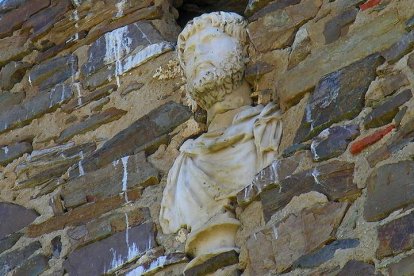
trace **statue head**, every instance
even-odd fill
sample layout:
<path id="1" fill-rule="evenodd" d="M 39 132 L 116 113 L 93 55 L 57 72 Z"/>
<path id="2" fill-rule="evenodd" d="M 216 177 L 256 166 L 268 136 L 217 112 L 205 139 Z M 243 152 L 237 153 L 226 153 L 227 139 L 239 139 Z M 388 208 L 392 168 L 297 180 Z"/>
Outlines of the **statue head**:
<path id="1" fill-rule="evenodd" d="M 246 28 L 247 23 L 240 15 L 229 12 L 212 12 L 214 13 L 204 14 L 195 18 L 189 22 L 179 36 L 177 46 L 179 59 L 187 80 L 187 89 L 192 97 L 199 105 L 205 109 L 209 108 L 217 102 L 223 101 L 225 95 L 231 92 L 242 83 L 245 68 L 246 56 L 247 33 Z"/>

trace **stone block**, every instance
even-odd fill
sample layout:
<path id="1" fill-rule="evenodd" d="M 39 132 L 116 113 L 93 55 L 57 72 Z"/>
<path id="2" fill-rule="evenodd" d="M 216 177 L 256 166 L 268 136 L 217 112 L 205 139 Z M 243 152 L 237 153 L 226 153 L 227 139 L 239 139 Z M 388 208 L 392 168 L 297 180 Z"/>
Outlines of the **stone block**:
<path id="1" fill-rule="evenodd" d="M 0 53 L 0 67 L 6 64 L 11 61 L 20 59 L 22 58 L 31 51 L 32 45 L 31 41 L 28 41 L 28 34 L 23 34 L 17 35 L 8 37 L 1 39 L 0 37 L 0 47 L 2 50 Z"/>
<path id="2" fill-rule="evenodd" d="M 21 81 L 24 76 L 27 69 L 31 66 L 29 63 L 25 62 L 18 62 L 12 61 L 3 67 L 0 71 L 0 90 L 8 90 L 12 89 L 15 84 Z M 18 95 L 16 92 L 16 96 Z"/>
<path id="3" fill-rule="evenodd" d="M 25 142 L 19 142 L 14 144 L 5 146 L 0 149 L 0 165 L 5 166 L 9 163 L 10 163 L 15 159 L 20 158 L 23 154 L 28 153 L 29 153 L 33 150 L 32 145 L 31 143 Z"/>
<path id="4" fill-rule="evenodd" d="M 312 140 L 311 149 L 314 161 L 320 161 L 327 160 L 339 156 L 346 151 L 349 143 L 357 137 L 360 133 L 358 125 L 349 125 L 347 126 L 337 126 L 325 129 L 317 136 Z"/>
<path id="5" fill-rule="evenodd" d="M 14 93 L 8 92 L 3 92 L 1 93 L 0 94 L 0 110 L 4 110 L 8 109 L 12 106 L 17 105 L 21 103 L 25 97 L 25 92 L 18 92 Z"/>
<path id="6" fill-rule="evenodd" d="M 50 5 L 50 0 L 31 0 L 33 1 L 28 1 L 24 3 L 17 9 L 12 10 L 2 16 L 2 23 L 0 26 L 0 38 L 11 35 L 13 31 L 21 27 L 22 25 L 29 17 Z"/>
<path id="7" fill-rule="evenodd" d="M 136 187 L 145 187 L 151 185 L 157 184 L 159 180 L 158 177 L 159 173 L 146 159 L 144 151 L 135 155 L 124 157 L 120 160 L 114 162 L 100 169 L 86 173 L 65 183 L 62 190 L 62 195 L 66 208 L 72 208 L 79 205 L 87 203 L 87 196 L 92 197 L 98 200 L 116 195 Z"/>
<path id="8" fill-rule="evenodd" d="M 326 44 L 329 44 L 337 40 L 342 36 L 346 35 L 347 31 L 343 31 L 345 30 L 354 22 L 358 13 L 358 9 L 354 7 L 348 9 L 343 11 L 338 15 L 335 16 L 331 19 L 326 22 L 323 34 L 324 34 Z"/>
<path id="9" fill-rule="evenodd" d="M 320 0 L 304 0 L 300 1 L 283 1 L 283 3 L 275 6 L 269 5 L 261 11 L 263 14 L 259 16 L 255 21 L 251 22 L 248 26 L 248 34 L 254 46 L 258 51 L 263 52 L 285 47 L 291 43 L 292 43 L 294 35 L 300 25 L 312 18 L 316 15 L 322 3 Z M 291 2 L 298 4 L 295 5 L 290 5 Z"/>
<path id="10" fill-rule="evenodd" d="M 17 242 L 23 235 L 23 233 L 19 232 L 15 232 L 3 238 L 0 238 L 0 255 L 5 251 L 9 249 L 14 246 Z"/>
<path id="11" fill-rule="evenodd" d="M 202 263 L 197 265 L 190 268 L 185 269 L 183 275 L 186 276 L 200 276 L 215 272 L 217 270 L 223 267 L 235 264 L 239 262 L 238 254 L 235 250 L 231 250 L 218 254 L 213 257 L 206 260 Z"/>
<path id="12" fill-rule="evenodd" d="M 393 154 L 401 150 L 408 144 L 413 141 L 414 137 L 414 118 L 412 118 L 398 129 L 398 130 L 387 142 L 372 153 L 366 158 L 371 167 L 373 167 L 379 162 L 388 158 Z"/>
<path id="13" fill-rule="evenodd" d="M 286 108 L 295 104 L 302 98 L 305 93 L 312 90 L 323 76 L 336 71 L 368 56 L 374 53 L 384 50 L 400 39 L 405 32 L 405 30 L 401 23 L 401 19 L 398 17 L 397 12 L 394 10 L 385 13 L 381 16 L 375 17 L 370 21 L 357 28 L 353 29 L 351 33 L 324 47 L 314 51 L 304 60 L 285 74 L 278 76 L 276 82 L 277 92 L 280 98 L 281 105 Z M 359 72 L 353 76 L 358 81 Z M 351 40 L 349 36 L 353 36 Z"/>
<path id="14" fill-rule="evenodd" d="M 80 122 L 70 126 L 61 132 L 60 136 L 56 141 L 57 143 L 61 143 L 65 142 L 69 140 L 76 135 L 78 135 L 94 130 L 104 124 L 117 120 L 127 113 L 126 111 L 112 107 L 100 113 L 92 115 L 84 120 Z"/>
<path id="15" fill-rule="evenodd" d="M 31 255 L 39 249 L 41 248 L 41 246 L 40 242 L 36 241 L 37 242 L 33 242 L 26 246 L 0 255 L 0 275 L 6 275 L 14 269 L 27 261 Z"/>
<path id="16" fill-rule="evenodd" d="M 410 213 L 410 214 L 389 222 L 386 224 L 378 227 L 378 233 L 379 247 L 377 248 L 376 255 L 379 259 L 389 256 L 396 255 L 404 251 L 411 250 L 414 246 L 414 240 L 411 238 L 414 234 L 414 213 Z"/>
<path id="17" fill-rule="evenodd" d="M 78 67 L 77 62 L 77 57 L 74 55 L 65 55 L 67 56 L 57 57 L 52 59 L 44 62 L 36 66 L 30 71 L 29 76 L 29 81 L 32 86 L 38 87 L 40 91 L 48 89 L 64 81 L 70 77 L 75 77 L 76 72 Z"/>
<path id="18" fill-rule="evenodd" d="M 59 230 L 63 229 L 69 226 L 73 226 L 86 223 L 100 216 L 121 206 L 126 202 L 125 195 L 117 195 L 110 198 L 105 199 L 96 201 L 74 209 L 67 212 L 62 215 L 55 216 L 41 223 L 37 224 L 33 224 L 28 227 L 27 234 L 30 237 L 36 237 Z M 140 190 L 134 190 L 127 193 L 128 200 L 133 201 L 137 200 L 141 195 Z"/>
<path id="19" fill-rule="evenodd" d="M 83 162 L 82 161 L 85 172 L 93 171 L 125 156 L 131 155 L 147 149 L 156 144 L 158 140 L 169 133 L 181 124 L 188 120 L 191 116 L 190 110 L 186 107 L 180 104 L 173 102 L 169 102 L 153 110 L 133 123 L 127 128 L 117 134 L 93 154 Z"/>
<path id="20" fill-rule="evenodd" d="M 66 271 L 71 275 L 99 275 L 113 272 L 122 266 L 142 256 L 146 251 L 151 249 L 156 246 L 155 237 L 155 226 L 151 221 L 134 227 L 128 228 L 124 231 L 116 233 L 108 238 L 102 240 L 77 249 L 69 254 L 63 265 Z"/>
<path id="21" fill-rule="evenodd" d="M 414 47 L 414 31 L 412 31 L 407 34 L 403 35 L 401 39 L 386 50 L 382 52 L 382 54 L 388 63 L 394 63 L 401 59 L 404 55 L 408 54 Z"/>
<path id="22" fill-rule="evenodd" d="M 354 155 L 359 153 L 369 146 L 379 141 L 380 140 L 389 133 L 395 128 L 395 125 L 390 125 L 386 127 L 378 130 L 367 136 L 363 138 L 358 140 L 351 144 L 350 151 Z"/>
<path id="23" fill-rule="evenodd" d="M 41 254 L 38 254 L 26 260 L 17 268 L 11 273 L 12 276 L 29 275 L 41 275 L 43 271 L 44 271 L 49 268 L 48 262 L 49 258 Z"/>
<path id="24" fill-rule="evenodd" d="M 320 80 L 314 91 L 309 99 L 302 122 L 294 141 L 296 144 L 307 140 L 317 135 L 324 129 L 330 126 L 334 123 L 353 118 L 359 114 L 364 106 L 365 95 L 371 82 L 376 78 L 376 69 L 383 61 L 380 55 L 374 54 L 332 73 L 325 76 Z"/>
<path id="25" fill-rule="evenodd" d="M 260 196 L 263 207 L 264 216 L 266 221 L 268 221 L 274 213 L 288 204 L 293 197 L 305 193 L 312 191 L 316 191 L 326 195 L 331 200 L 337 200 L 352 199 L 356 197 L 361 193 L 357 186 L 353 181 L 354 168 L 354 164 L 341 161 L 331 161 L 331 162 L 318 166 L 310 170 L 291 175 L 291 176 L 284 179 L 277 185 L 271 185 L 268 189 L 263 191 Z"/>
<path id="26" fill-rule="evenodd" d="M 388 265 L 388 270 L 389 276 L 396 276 L 405 275 L 409 276 L 414 274 L 414 255 L 410 255 L 410 256 L 404 258 L 400 261 L 396 263 Z"/>
<path id="27" fill-rule="evenodd" d="M 0 225 L 0 239 L 1 239 L 22 229 L 32 223 L 39 215 L 33 210 L 27 209 L 22 206 L 10 203 L 0 202 L 0 219 L 2 222 Z"/>
<path id="28" fill-rule="evenodd" d="M 295 262 L 294 267 L 301 268 L 314 268 L 319 266 L 333 258 L 337 250 L 355 248 L 359 246 L 360 242 L 356 239 L 345 239 L 343 240 L 337 240 L 327 245 L 318 250 L 307 255 L 302 256 Z"/>
<path id="29" fill-rule="evenodd" d="M 12 106 L 4 110 L 0 111 L 0 122 L 3 122 L 0 126 L 0 133 L 29 124 L 33 120 L 43 115 L 43 114 L 51 112 L 55 110 L 61 105 L 69 100 L 73 95 L 71 85 L 59 84 L 52 89 L 52 90 L 45 93 L 40 93 L 25 101 L 20 105 Z"/>
<path id="30" fill-rule="evenodd" d="M 375 269 L 374 265 L 355 260 L 349 260 L 337 275 L 338 276 L 350 276 L 348 275 L 357 276 L 379 276 L 383 274 L 379 273 L 375 273 Z"/>
<path id="31" fill-rule="evenodd" d="M 395 116 L 399 111 L 399 107 L 411 99 L 413 95 L 412 94 L 411 90 L 407 89 L 381 104 L 373 109 L 373 111 L 368 114 L 364 121 L 364 128 L 373 128 L 382 126 L 391 122 Z"/>
<path id="32" fill-rule="evenodd" d="M 375 168 L 367 180 L 367 199 L 364 208 L 364 219 L 369 222 L 381 220 L 394 211 L 404 207 L 414 202 L 414 190 L 411 188 L 414 182 L 414 161 L 402 161 L 397 163 L 387 164 L 377 168 Z"/>
<path id="33" fill-rule="evenodd" d="M 158 272 L 164 268 L 176 264 L 188 262 L 188 259 L 185 253 L 171 253 L 169 254 L 163 255 L 150 259 L 142 264 L 126 271 L 126 275 L 151 275 Z"/>

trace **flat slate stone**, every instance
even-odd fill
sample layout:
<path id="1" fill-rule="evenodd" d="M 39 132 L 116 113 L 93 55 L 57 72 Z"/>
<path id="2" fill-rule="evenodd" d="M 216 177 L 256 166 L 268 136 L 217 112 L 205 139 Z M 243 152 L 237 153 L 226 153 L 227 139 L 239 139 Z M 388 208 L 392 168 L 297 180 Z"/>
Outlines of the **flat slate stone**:
<path id="1" fill-rule="evenodd" d="M 112 31 L 107 33 L 95 41 L 90 47 L 88 51 L 88 60 L 82 67 L 81 71 L 84 76 L 89 76 L 107 65 L 117 62 L 119 63 L 123 58 L 138 48 L 143 48 L 148 45 L 160 42 L 164 40 L 160 34 L 151 23 L 143 21 L 139 21 Z"/>
<path id="2" fill-rule="evenodd" d="M 11 273 L 12 276 L 29 275 L 39 275 L 44 271 L 49 268 L 48 264 L 49 258 L 41 254 L 39 254 L 32 257 L 25 261 L 17 268 Z"/>
<path id="3" fill-rule="evenodd" d="M 354 260 L 349 260 L 337 275 L 338 276 L 351 276 L 349 275 L 356 276 L 379 276 L 383 274 L 379 273 L 375 273 L 375 269 L 374 265 Z"/>
<path id="4" fill-rule="evenodd" d="M 71 210 L 64 214 L 55 216 L 39 224 L 33 224 L 28 227 L 27 234 L 28 236 L 33 238 L 62 229 L 69 226 L 73 226 L 86 223 L 96 218 L 121 206 L 126 203 L 126 195 L 117 195 L 103 200 L 98 200 Z M 134 190 L 127 193 L 127 197 L 129 201 L 134 201 L 141 197 L 141 192 L 138 190 Z"/>
<path id="5" fill-rule="evenodd" d="M 17 232 L 32 223 L 39 215 L 33 210 L 27 209 L 22 206 L 10 203 L 0 202 L 0 221 L 3 223 L 0 223 L 0 239 L 4 238 L 10 234 Z"/>
<path id="6" fill-rule="evenodd" d="M 126 111 L 112 107 L 100 113 L 92 115 L 84 120 L 76 124 L 70 126 L 61 132 L 60 136 L 56 141 L 57 143 L 61 143 L 65 142 L 69 140 L 76 135 L 82 134 L 95 129 L 104 124 L 117 120 L 127 113 Z"/>
<path id="7" fill-rule="evenodd" d="M 8 109 L 12 106 L 17 105 L 21 103 L 25 97 L 25 92 L 16 92 L 18 93 L 4 92 L 0 93 L 0 110 L 4 110 Z"/>
<path id="8" fill-rule="evenodd" d="M 349 143 L 357 137 L 360 133 L 358 125 L 349 125 L 347 126 L 337 126 L 325 129 L 316 137 L 312 140 L 311 149 L 314 161 L 321 161 L 330 159 L 339 156 L 346 151 Z"/>
<path id="9" fill-rule="evenodd" d="M 411 99 L 413 95 L 412 94 L 411 90 L 407 89 L 388 100 L 378 106 L 371 112 L 367 116 L 364 121 L 364 128 L 373 128 L 382 126 L 387 124 L 391 122 L 395 116 L 399 111 L 399 107 Z"/>
<path id="10" fill-rule="evenodd" d="M 22 4 L 28 1 L 29 0 L 3 0 L 0 4 L 0 14 L 3 14 L 11 10 L 15 9 L 21 5 Z"/>
<path id="11" fill-rule="evenodd" d="M 414 202 L 414 191 L 412 187 L 414 183 L 414 161 L 402 161 L 400 162 L 391 164 L 387 164 L 377 168 L 375 168 L 367 180 L 367 199 L 364 208 L 364 219 L 369 222 L 381 220 L 394 211 L 404 207 Z"/>
<path id="12" fill-rule="evenodd" d="M 13 160 L 18 158 L 22 156 L 22 155 L 26 153 L 30 153 L 33 149 L 31 143 L 25 142 L 21 142 L 10 145 L 4 146 L 0 148 L 0 165 L 5 166 L 9 163 L 11 163 Z"/>
<path id="13" fill-rule="evenodd" d="M 132 227 L 124 231 L 116 233 L 108 238 L 102 240 L 77 249 L 69 254 L 68 258 L 64 261 L 63 265 L 66 271 L 71 275 L 100 275 L 105 273 L 109 273 L 117 269 L 121 266 L 138 258 L 144 254 L 148 250 L 156 246 L 155 235 L 155 226 L 151 221 L 138 226 Z"/>
<path id="14" fill-rule="evenodd" d="M 404 258 L 400 261 L 396 263 L 388 265 L 388 268 L 389 276 L 413 275 L 414 273 L 414 255 L 410 255 L 410 256 Z"/>
<path id="15" fill-rule="evenodd" d="M 8 272 L 10 272 L 17 267 L 22 264 L 35 252 L 39 249 L 41 248 L 41 243 L 37 241 L 32 243 L 23 248 L 20 248 L 0 255 L 0 275 L 7 275 Z"/>
<path id="16" fill-rule="evenodd" d="M 29 54 L 32 48 L 32 42 L 28 38 L 28 34 L 24 33 L 23 34 L 7 37 L 0 40 L 0 47 L 2 50 L 0 53 L 0 67 L 7 64 L 11 61 L 18 60 L 22 59 L 25 55 Z"/>
<path id="17" fill-rule="evenodd" d="M 77 57 L 74 55 L 65 55 L 67 56 L 57 57 L 52 59 L 44 62 L 34 67 L 30 72 L 29 77 L 29 81 L 32 86 L 38 87 L 40 91 L 48 89 L 64 81 L 70 77 L 75 75 L 78 67 L 77 62 Z"/>
<path id="18" fill-rule="evenodd" d="M 379 259 L 389 256 L 398 254 L 404 251 L 411 250 L 414 246 L 414 240 L 411 238 L 414 234 L 414 213 L 410 213 L 410 214 L 389 222 L 386 224 L 378 227 L 378 234 L 379 246 L 377 249 L 376 254 Z"/>
<path id="19" fill-rule="evenodd" d="M 102 199 L 116 195 L 138 186 L 143 187 L 151 185 L 158 184 L 159 180 L 159 172 L 153 167 L 151 163 L 147 162 L 144 151 L 135 155 L 124 157 L 122 159 L 109 164 L 102 168 L 95 171 L 89 172 L 64 184 L 62 191 L 62 195 L 66 208 L 72 208 L 82 204 L 87 203 L 87 197 L 93 197 L 97 199 Z"/>
<path id="20" fill-rule="evenodd" d="M 149 113 L 136 121 L 127 128 L 117 134 L 93 154 L 83 162 L 83 167 L 85 172 L 93 171 L 125 156 L 132 155 L 149 148 L 161 138 L 169 133 L 178 126 L 186 121 L 191 117 L 191 113 L 189 109 L 183 105 L 173 102 L 169 102 L 153 110 Z"/>
<path id="21" fill-rule="evenodd" d="M 210 273 L 214 273 L 215 271 L 219 269 L 230 265 L 237 264 L 239 261 L 238 254 L 236 251 L 232 250 L 230 251 L 224 252 L 217 255 L 207 260 L 201 264 L 195 266 L 190 268 L 186 269 L 183 274 L 185 276 L 202 276 Z"/>
<path id="22" fill-rule="evenodd" d="M 282 10 L 290 6 L 299 4 L 302 0 L 280 0 L 276 1 L 262 0 L 249 0 L 249 3 L 246 9 L 246 11 L 249 7 L 254 8 L 253 10 L 254 14 L 249 18 L 249 21 L 252 22 L 257 20 L 261 17 L 263 17 L 267 14 L 278 10 Z"/>
<path id="23" fill-rule="evenodd" d="M 171 253 L 166 255 L 162 255 L 155 258 L 153 258 L 142 264 L 138 266 L 128 270 L 124 273 L 127 275 L 141 275 L 145 274 L 146 275 L 150 275 L 159 271 L 168 266 L 169 266 L 181 263 L 188 262 L 188 259 L 185 253 L 181 253 L 177 252 L 179 253 Z"/>
<path id="24" fill-rule="evenodd" d="M 1 111 L 0 112 L 0 122 L 3 122 L 0 126 L 0 133 L 19 127 L 29 124 L 32 120 L 41 116 L 46 113 L 51 112 L 55 110 L 62 104 L 68 101 L 73 95 L 72 86 L 63 84 L 59 84 L 49 91 L 45 93 L 40 93 L 33 97 L 25 101 L 20 105 L 13 106 Z"/>
<path id="25" fill-rule="evenodd" d="M 0 72 L 0 90 L 11 90 L 15 84 L 20 82 L 24 76 L 27 69 L 31 66 L 29 63 L 25 62 L 20 62 L 12 61 L 3 67 Z"/>
<path id="26" fill-rule="evenodd" d="M 355 199 L 361 192 L 353 181 L 354 168 L 354 164 L 341 161 L 332 161 L 309 170 L 292 175 L 284 179 L 277 185 L 270 185 L 269 188 L 263 191 L 260 196 L 263 207 L 265 221 L 268 221 L 274 213 L 288 204 L 294 196 L 295 196 L 312 191 L 316 191 L 324 194 L 331 200 Z"/>
<path id="27" fill-rule="evenodd" d="M 0 254 L 14 246 L 17 242 L 23 235 L 23 233 L 17 232 L 15 232 L 5 237 L 0 239 Z"/>
<path id="28" fill-rule="evenodd" d="M 401 59 L 404 55 L 408 54 L 414 47 L 414 31 L 412 31 L 407 34 L 403 35 L 401 39 L 390 47 L 389 49 L 385 50 L 382 54 L 388 63 L 394 63 Z"/>
<path id="29" fill-rule="evenodd" d="M 358 9 L 354 7 L 345 10 L 340 14 L 334 17 L 328 21 L 326 22 L 323 34 L 324 34 L 326 44 L 329 44 L 337 40 L 342 36 L 346 34 L 343 33 L 343 28 L 348 26 L 354 22 L 358 13 Z"/>
<path id="30" fill-rule="evenodd" d="M 330 126 L 334 123 L 353 118 L 357 116 L 362 110 L 364 106 L 365 95 L 371 82 L 376 78 L 376 69 L 383 61 L 382 57 L 376 53 L 361 60 L 323 77 L 320 81 L 309 99 L 301 125 L 294 140 L 294 143 L 300 143 L 316 136 L 324 129 Z"/>
<path id="31" fill-rule="evenodd" d="M 336 251 L 342 249 L 348 249 L 357 247 L 361 243 L 356 239 L 345 239 L 343 240 L 337 240 L 310 254 L 302 256 L 295 262 L 294 267 L 303 268 L 312 268 L 317 267 L 328 261 L 333 258 Z M 348 275 L 353 275 L 352 273 Z"/>
<path id="32" fill-rule="evenodd" d="M 413 141 L 414 137 L 414 118 L 412 118 L 398 129 L 398 130 L 387 142 L 372 153 L 366 158 L 371 167 L 373 167 L 379 162 L 388 158 L 393 154 L 401 150 L 408 144 Z"/>

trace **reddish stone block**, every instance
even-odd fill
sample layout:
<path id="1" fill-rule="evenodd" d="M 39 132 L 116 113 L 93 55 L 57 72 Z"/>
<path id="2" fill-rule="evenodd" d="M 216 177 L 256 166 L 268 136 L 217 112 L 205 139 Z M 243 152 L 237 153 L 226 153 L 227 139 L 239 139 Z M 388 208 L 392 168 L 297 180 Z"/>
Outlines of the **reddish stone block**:
<path id="1" fill-rule="evenodd" d="M 376 6 L 382 1 L 380 0 L 369 0 L 367 1 L 363 4 L 362 4 L 359 6 L 362 11 L 363 11 Z"/>
<path id="2" fill-rule="evenodd" d="M 351 146 L 350 148 L 350 152 L 354 155 L 358 154 L 359 153 L 367 147 L 377 142 L 390 132 L 395 128 L 395 124 L 393 124 L 377 131 L 370 135 L 359 140 L 354 142 Z"/>

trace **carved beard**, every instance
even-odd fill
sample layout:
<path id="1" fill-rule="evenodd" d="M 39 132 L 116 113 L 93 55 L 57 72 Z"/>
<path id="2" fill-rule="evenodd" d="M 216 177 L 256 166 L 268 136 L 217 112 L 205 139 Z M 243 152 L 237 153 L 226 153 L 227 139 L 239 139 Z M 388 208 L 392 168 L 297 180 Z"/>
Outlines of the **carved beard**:
<path id="1" fill-rule="evenodd" d="M 214 104 L 223 100 L 225 95 L 241 85 L 245 67 L 244 57 L 241 51 L 235 51 L 227 60 L 222 62 L 219 66 L 208 71 L 187 83 L 187 88 L 191 96 L 202 108 L 207 109 L 211 107 Z"/>

